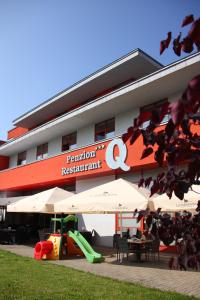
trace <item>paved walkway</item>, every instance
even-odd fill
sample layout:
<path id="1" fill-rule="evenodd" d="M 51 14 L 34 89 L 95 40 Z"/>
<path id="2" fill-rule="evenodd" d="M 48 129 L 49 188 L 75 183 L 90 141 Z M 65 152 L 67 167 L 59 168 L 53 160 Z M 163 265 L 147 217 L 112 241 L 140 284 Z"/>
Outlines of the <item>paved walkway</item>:
<path id="1" fill-rule="evenodd" d="M 166 290 L 175 291 L 182 294 L 195 296 L 200 298 L 200 272 L 184 271 L 167 270 L 167 258 L 164 254 L 161 258 L 161 262 L 151 262 L 139 264 L 135 263 L 132 259 L 128 263 L 125 259 L 121 265 L 116 260 L 116 256 L 113 252 L 113 250 L 98 249 L 104 253 L 105 261 L 98 264 L 91 264 L 87 262 L 85 258 L 75 258 L 58 261 L 50 261 L 53 263 L 80 270 L 98 275 L 109 277 L 123 281 L 138 283 L 150 287 Z M 28 246 L 20 245 L 0 245 L 0 249 L 7 250 L 22 256 L 33 257 L 33 248 Z"/>

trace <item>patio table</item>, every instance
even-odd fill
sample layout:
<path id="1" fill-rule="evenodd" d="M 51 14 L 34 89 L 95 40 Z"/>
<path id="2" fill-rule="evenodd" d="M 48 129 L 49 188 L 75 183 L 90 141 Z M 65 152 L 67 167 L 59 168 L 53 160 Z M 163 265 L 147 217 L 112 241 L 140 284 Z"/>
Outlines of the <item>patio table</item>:
<path id="1" fill-rule="evenodd" d="M 142 246 L 146 245 L 144 244 L 149 244 L 153 242 L 153 240 L 148 240 L 133 238 L 129 238 L 131 239 L 127 239 L 128 244 L 131 245 L 129 244 L 134 244 L 136 247 L 136 256 L 137 262 L 142 262 L 141 258 L 142 250 Z"/>

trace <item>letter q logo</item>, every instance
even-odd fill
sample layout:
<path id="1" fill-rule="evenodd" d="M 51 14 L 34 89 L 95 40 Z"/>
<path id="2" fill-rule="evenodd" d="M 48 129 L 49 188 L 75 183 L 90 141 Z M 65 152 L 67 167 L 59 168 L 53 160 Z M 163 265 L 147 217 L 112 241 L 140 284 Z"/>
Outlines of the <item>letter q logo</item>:
<path id="1" fill-rule="evenodd" d="M 125 162 L 127 155 L 127 148 L 126 146 L 121 139 L 115 139 L 109 143 L 107 147 L 105 156 L 107 165 L 112 169 L 116 169 L 120 168 L 124 171 L 126 171 L 130 170 L 130 166 L 126 165 Z M 114 157 L 114 150 L 115 146 L 117 146 L 119 150 L 119 155 Z"/>

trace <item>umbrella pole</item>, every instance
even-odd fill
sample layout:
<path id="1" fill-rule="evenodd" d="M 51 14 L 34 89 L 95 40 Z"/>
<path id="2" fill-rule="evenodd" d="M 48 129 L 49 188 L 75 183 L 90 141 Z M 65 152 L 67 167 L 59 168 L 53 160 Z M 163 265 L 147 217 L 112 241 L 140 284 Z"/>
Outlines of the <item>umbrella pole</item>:
<path id="1" fill-rule="evenodd" d="M 57 232 L 56 231 L 56 221 L 54 219 L 53 228 L 53 233 Z M 56 214 L 54 214 L 54 218 L 56 218 Z"/>
<path id="2" fill-rule="evenodd" d="M 120 237 L 122 237 L 122 212 L 120 212 Z"/>

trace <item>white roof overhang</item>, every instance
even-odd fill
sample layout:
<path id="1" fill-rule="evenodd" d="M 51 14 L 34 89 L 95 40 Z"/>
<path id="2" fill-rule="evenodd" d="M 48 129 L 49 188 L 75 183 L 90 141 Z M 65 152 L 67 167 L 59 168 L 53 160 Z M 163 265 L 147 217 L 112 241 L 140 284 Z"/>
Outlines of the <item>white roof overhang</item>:
<path id="1" fill-rule="evenodd" d="M 139 49 L 137 49 L 117 60 L 78 82 L 55 96 L 39 105 L 13 121 L 13 125 L 16 126 L 28 128 L 32 128 L 53 117 L 66 111 L 76 105 L 83 103 L 89 99 L 95 98 L 97 94 L 132 78 L 138 79 L 159 69 L 164 66 Z"/>

